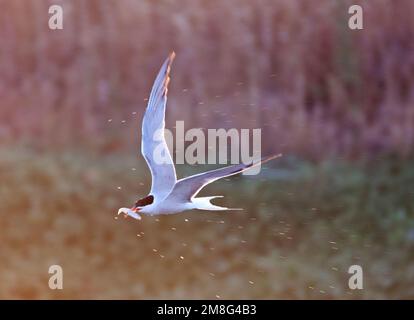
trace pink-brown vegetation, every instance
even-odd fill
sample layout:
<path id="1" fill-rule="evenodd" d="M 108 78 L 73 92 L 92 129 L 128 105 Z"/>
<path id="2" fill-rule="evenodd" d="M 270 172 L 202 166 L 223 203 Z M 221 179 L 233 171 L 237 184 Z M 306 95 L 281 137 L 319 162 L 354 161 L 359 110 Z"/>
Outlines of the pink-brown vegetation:
<path id="1" fill-rule="evenodd" d="M 138 123 L 131 115 L 131 111 L 143 112 L 146 98 L 156 72 L 162 61 L 171 49 L 177 52 L 170 97 L 168 124 L 173 125 L 175 120 L 188 120 L 191 127 L 262 127 L 265 150 L 301 153 L 310 156 L 326 156 L 337 155 L 350 157 L 388 152 L 406 155 L 411 152 L 414 140 L 414 97 L 412 88 L 414 81 L 414 1 L 408 0 L 356 1 L 364 7 L 364 29 L 356 32 L 348 29 L 348 8 L 352 1 L 251 0 L 115 1 L 13 1 L 1 0 L 0 5 L 0 46 L 2 50 L 0 62 L 0 141 L 12 142 L 22 138 L 43 146 L 85 143 L 103 151 L 121 147 L 130 140 L 124 138 L 136 132 Z M 48 30 L 48 6 L 55 3 L 62 4 L 64 11 L 64 30 Z M 106 122 L 110 117 L 116 122 L 126 119 L 130 131 L 113 128 Z"/>

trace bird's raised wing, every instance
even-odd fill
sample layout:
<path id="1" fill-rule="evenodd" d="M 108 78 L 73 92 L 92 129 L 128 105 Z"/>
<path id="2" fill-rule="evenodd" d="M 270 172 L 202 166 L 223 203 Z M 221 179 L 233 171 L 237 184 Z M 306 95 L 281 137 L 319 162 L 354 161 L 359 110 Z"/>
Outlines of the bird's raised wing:
<path id="1" fill-rule="evenodd" d="M 146 110 L 143 120 L 142 129 L 142 138 L 141 151 L 150 169 L 152 177 L 152 184 L 150 194 L 154 196 L 154 201 L 159 201 L 169 194 L 176 182 L 176 174 L 174 164 L 166 143 L 164 134 L 165 122 L 165 109 L 166 107 L 170 68 L 175 55 L 173 51 L 162 65 L 153 85 Z"/>
<path id="2" fill-rule="evenodd" d="M 270 156 L 257 161 L 253 161 L 252 163 L 248 164 L 241 164 L 233 165 L 222 168 L 217 169 L 194 175 L 186 178 L 181 179 L 177 182 L 169 195 L 167 199 L 174 199 L 174 201 L 183 201 L 183 202 L 191 200 L 191 198 L 195 197 L 202 188 L 208 184 L 213 182 L 219 179 L 237 174 L 256 166 L 281 156 L 281 154 L 277 154 L 279 155 Z"/>

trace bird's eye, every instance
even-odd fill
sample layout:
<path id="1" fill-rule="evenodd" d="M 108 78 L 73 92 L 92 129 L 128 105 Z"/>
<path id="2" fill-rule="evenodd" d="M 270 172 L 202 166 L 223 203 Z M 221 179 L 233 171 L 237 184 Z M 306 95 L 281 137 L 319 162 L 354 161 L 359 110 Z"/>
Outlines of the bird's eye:
<path id="1" fill-rule="evenodd" d="M 146 197 L 137 201 L 136 200 L 135 206 L 138 207 L 142 207 L 150 204 L 153 203 L 154 197 L 151 195 L 150 195 Z"/>

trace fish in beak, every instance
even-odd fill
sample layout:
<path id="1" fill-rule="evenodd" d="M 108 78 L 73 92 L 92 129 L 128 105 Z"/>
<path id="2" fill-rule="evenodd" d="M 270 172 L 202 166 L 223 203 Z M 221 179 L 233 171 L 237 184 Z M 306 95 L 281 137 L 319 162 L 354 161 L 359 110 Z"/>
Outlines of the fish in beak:
<path id="1" fill-rule="evenodd" d="M 120 208 L 118 211 L 118 215 L 122 213 L 123 213 L 125 218 L 129 216 L 135 219 L 140 220 L 141 220 L 141 216 L 138 214 L 137 213 L 139 210 L 139 208 L 135 207 L 131 208 Z"/>

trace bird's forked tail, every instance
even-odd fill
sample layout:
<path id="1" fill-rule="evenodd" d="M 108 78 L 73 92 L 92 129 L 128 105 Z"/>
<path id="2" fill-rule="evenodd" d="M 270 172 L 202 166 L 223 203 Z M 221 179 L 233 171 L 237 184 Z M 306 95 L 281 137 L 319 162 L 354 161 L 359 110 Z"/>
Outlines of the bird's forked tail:
<path id="1" fill-rule="evenodd" d="M 244 210 L 241 208 L 231 208 L 223 207 L 212 204 L 210 200 L 214 199 L 215 198 L 221 198 L 224 196 L 210 196 L 208 197 L 195 197 L 191 199 L 195 209 L 204 210 L 218 211 L 231 210 Z"/>

